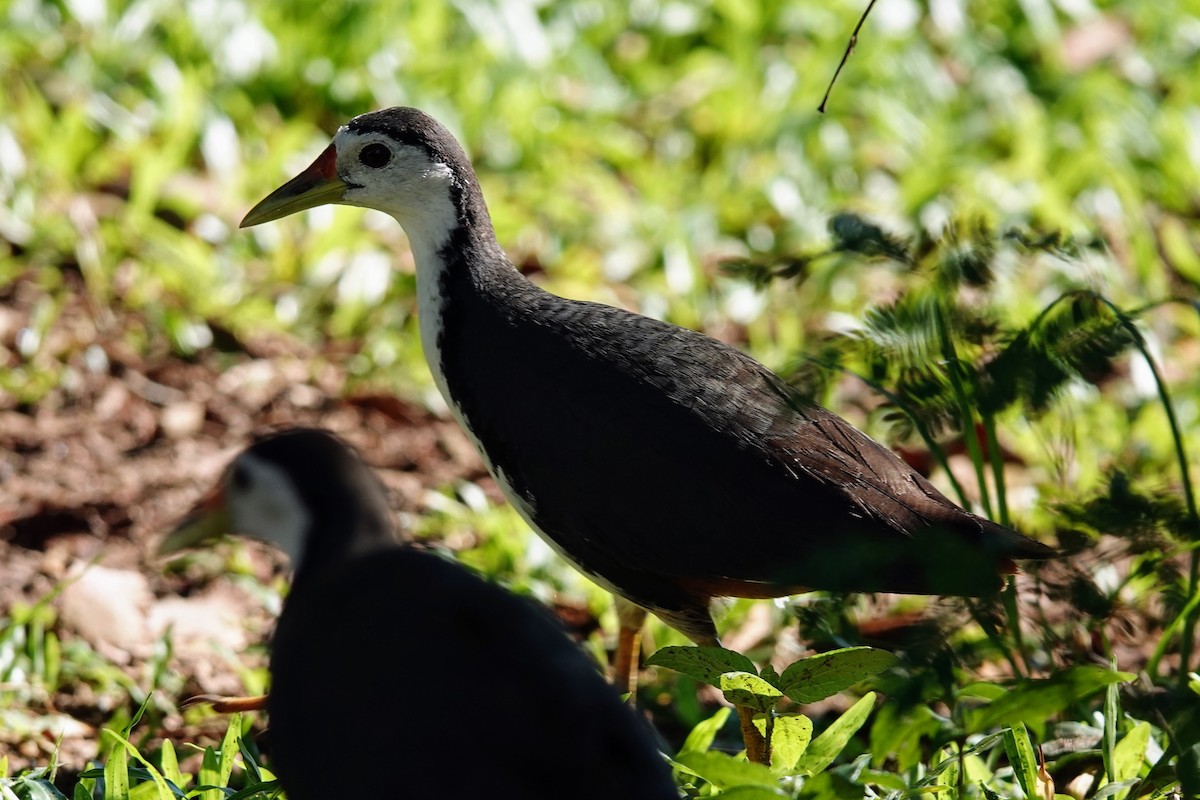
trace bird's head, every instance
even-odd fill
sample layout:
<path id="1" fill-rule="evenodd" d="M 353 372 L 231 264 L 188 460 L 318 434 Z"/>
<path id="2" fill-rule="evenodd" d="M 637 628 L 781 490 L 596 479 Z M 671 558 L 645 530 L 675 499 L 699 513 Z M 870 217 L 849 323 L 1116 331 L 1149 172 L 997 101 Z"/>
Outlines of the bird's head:
<path id="1" fill-rule="evenodd" d="M 446 235 L 461 224 L 476 224 L 473 203 L 482 202 L 472 167 L 462 148 L 446 128 L 427 114 L 413 108 L 393 108 L 361 115 L 339 129 L 332 142 L 308 168 L 257 204 L 244 218 L 240 227 L 252 226 L 324 204 L 335 203 L 376 209 L 395 217 L 413 240 L 428 239 L 431 245 L 439 246 Z"/>
<path id="2" fill-rule="evenodd" d="M 263 437 L 236 457 L 218 483 L 160 545 L 160 555 L 211 542 L 231 533 L 261 540 L 282 550 L 298 572 L 316 561 L 327 564 L 344 556 L 395 538 L 384 491 L 378 480 L 345 443 L 325 431 L 299 428 Z"/>

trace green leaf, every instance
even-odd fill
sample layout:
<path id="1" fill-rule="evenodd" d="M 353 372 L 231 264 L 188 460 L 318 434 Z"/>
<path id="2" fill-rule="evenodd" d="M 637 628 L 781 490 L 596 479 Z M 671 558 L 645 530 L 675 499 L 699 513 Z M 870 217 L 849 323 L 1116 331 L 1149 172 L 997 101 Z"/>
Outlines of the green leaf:
<path id="1" fill-rule="evenodd" d="M 755 674 L 740 671 L 722 674 L 719 678 L 719 687 L 727 700 L 737 706 L 753 709 L 758 712 L 768 712 L 774 708 L 779 698 L 783 696 L 782 692 Z"/>
<path id="2" fill-rule="evenodd" d="M 105 729 L 104 733 L 118 742 L 110 751 L 108 759 L 104 767 L 104 800 L 129 800 L 128 753 L 120 743 L 122 739 L 113 731 Z"/>
<path id="3" fill-rule="evenodd" d="M 922 753 L 921 739 L 932 737 L 949 727 L 949 721 L 940 717 L 926 705 L 919 705 L 903 710 L 899 703 L 885 703 L 880 708 L 872 724 L 869 737 L 873 763 L 878 766 L 891 756 L 895 756 L 899 771 L 903 772 L 920 762 Z"/>
<path id="4" fill-rule="evenodd" d="M 759 676 L 776 688 L 782 690 L 781 677 L 776 671 L 772 665 L 768 663 L 762 669 L 759 673 Z"/>
<path id="5" fill-rule="evenodd" d="M 126 775 L 133 774 L 140 782 L 129 791 L 130 800 L 145 800 L 150 797 L 159 800 L 174 800 L 175 796 L 159 771 L 144 757 L 134 745 L 121 735 L 111 731 L 105 731 L 117 742 L 110 753 L 110 759 L 120 752 L 127 764 L 130 755 L 143 766 L 131 769 L 126 766 Z"/>
<path id="6" fill-rule="evenodd" d="M 745 672 L 757 675 L 758 671 L 751 660 L 742 654 L 719 647 L 705 646 L 668 646 L 660 649 L 645 660 L 648 666 L 662 666 L 714 686 L 719 686 L 720 676 L 730 672 Z"/>
<path id="7" fill-rule="evenodd" d="M 688 772 L 704 779 L 718 788 L 748 785 L 774 787 L 776 783 L 776 778 L 769 768 L 763 765 L 737 759 L 724 753 L 712 750 L 701 753 L 694 752 L 682 754 L 674 761 Z"/>
<path id="8" fill-rule="evenodd" d="M 179 768 L 177 757 L 173 744 L 169 739 L 164 739 L 160 761 L 162 776 L 180 789 L 184 789 L 186 781 Z"/>
<path id="9" fill-rule="evenodd" d="M 203 790 L 200 795 L 201 800 L 222 800 L 223 794 L 217 787 L 221 785 L 219 781 L 219 761 L 216 751 L 211 747 L 205 747 L 201 765 L 197 778 L 197 785 L 203 787 L 210 787 Z"/>
<path id="10" fill-rule="evenodd" d="M 976 697 L 988 700 L 993 701 L 1003 696 L 1009 690 L 999 684 L 988 681 L 975 681 L 967 684 L 957 691 L 960 697 Z"/>
<path id="11" fill-rule="evenodd" d="M 870 692 L 862 698 L 830 725 L 822 734 L 812 741 L 795 767 L 795 772 L 806 772 L 810 774 L 818 774 L 831 764 L 852 737 L 865 722 L 873 708 L 876 696 L 874 692 Z"/>
<path id="12" fill-rule="evenodd" d="M 777 800 L 790 797 L 787 793 L 780 789 L 761 786 L 739 786 L 717 793 L 714 797 L 724 800 Z"/>
<path id="13" fill-rule="evenodd" d="M 1144 761 L 1151 734 L 1151 726 L 1145 722 L 1140 722 L 1115 745 L 1113 756 L 1114 782 L 1120 782 L 1129 780 L 1138 776 Z M 1117 795 L 1117 800 L 1123 800 L 1127 792 L 1123 792 Z"/>
<path id="14" fill-rule="evenodd" d="M 850 647 L 831 651 L 799 660 L 786 668 L 780 678 L 780 687 L 789 698 L 799 703 L 811 703 L 827 698 L 852 686 L 860 681 L 884 671 L 894 665 L 899 660 L 894 654 L 879 649 L 867 647 Z"/>
<path id="15" fill-rule="evenodd" d="M 1026 729 L 1023 723 L 1017 723 L 1006 731 L 1004 741 L 1006 751 L 1016 777 L 1027 797 L 1032 798 L 1041 797 L 1038 787 L 1037 775 L 1038 771 L 1038 762 Z"/>
<path id="16" fill-rule="evenodd" d="M 251 798 L 258 800 L 263 797 L 273 800 L 279 796 L 280 792 L 279 784 L 277 780 L 268 780 L 247 787 L 226 797 L 225 800 L 251 800 Z"/>
<path id="17" fill-rule="evenodd" d="M 1106 784 L 1092 796 L 1092 800 L 1104 800 L 1111 797 L 1123 797 L 1138 783 L 1138 779 L 1131 779 L 1119 782 Z"/>
<path id="18" fill-rule="evenodd" d="M 264 778 L 254 752 L 252 752 L 245 738 L 239 738 L 238 747 L 243 759 L 243 766 L 252 782 L 257 783 L 263 782 Z"/>
<path id="19" fill-rule="evenodd" d="M 219 782 L 215 785 L 223 787 L 228 786 L 230 777 L 232 773 L 236 755 L 238 754 L 242 728 L 242 716 L 239 712 L 230 717 L 229 723 L 221 744 L 218 770 Z"/>
<path id="20" fill-rule="evenodd" d="M 997 792 L 989 788 L 981 782 L 979 787 L 983 794 L 985 800 L 1005 800 Z"/>
<path id="21" fill-rule="evenodd" d="M 774 721 L 771 742 L 771 770 L 777 773 L 789 773 L 794 770 L 796 765 L 807 749 L 812 739 L 813 729 L 812 720 L 801 714 L 790 714 L 777 716 Z"/>
<path id="22" fill-rule="evenodd" d="M 1061 671 L 1050 678 L 1023 681 L 987 706 L 970 711 L 965 717 L 967 732 L 979 732 L 999 724 L 1010 724 L 1024 720 L 1042 720 L 1061 711 L 1074 701 L 1091 695 L 1109 685 L 1132 680 L 1134 675 L 1096 666 L 1078 666 Z"/>
<path id="23" fill-rule="evenodd" d="M 19 788 L 18 793 L 22 800 L 66 800 L 65 796 L 60 792 L 46 778 L 31 779 L 27 777 L 17 780 L 16 784 Z M 4 789 L 4 782 L 0 780 L 0 789 Z"/>
<path id="24" fill-rule="evenodd" d="M 1117 721 L 1119 717 L 1119 697 L 1117 683 L 1107 685 L 1104 708 L 1103 748 L 1102 756 L 1105 774 L 1110 782 L 1116 780 L 1115 755 Z M 1114 656 L 1111 660 L 1112 669 L 1116 669 L 1116 661 Z"/>
<path id="25" fill-rule="evenodd" d="M 688 735 L 679 751 L 679 755 L 695 752 L 705 752 L 711 747 L 716 735 L 729 717 L 732 709 L 725 707 L 720 707 L 712 716 L 696 725 Z"/>

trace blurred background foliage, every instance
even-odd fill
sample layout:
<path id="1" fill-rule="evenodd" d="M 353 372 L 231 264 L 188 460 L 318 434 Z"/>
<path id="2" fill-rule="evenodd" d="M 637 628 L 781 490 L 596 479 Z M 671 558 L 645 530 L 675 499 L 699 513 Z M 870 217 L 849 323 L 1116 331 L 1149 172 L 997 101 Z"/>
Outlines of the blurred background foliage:
<path id="1" fill-rule="evenodd" d="M 297 221 L 237 232 L 244 209 L 314 158 L 337 126 L 357 113 L 399 103 L 425 108 L 452 127 L 474 158 L 502 241 L 517 264 L 554 292 L 624 305 L 738 342 L 773 367 L 786 368 L 828 332 L 856 332 L 868 306 L 891 302 L 914 278 L 908 265 L 860 256 L 803 259 L 788 281 L 769 283 L 727 268 L 730 263 L 778 264 L 831 247 L 830 215 L 847 210 L 865 215 L 897 236 L 939 239 L 961 219 L 996 230 L 1052 231 L 1085 243 L 1077 257 L 1001 251 L 985 297 L 1011 327 L 1026 324 L 1065 290 L 1092 289 L 1127 308 L 1194 291 L 1200 276 L 1197 187 L 1200 183 L 1200 18 L 1193 3 L 1004 2 L 879 2 L 824 116 L 814 110 L 863 6 L 856 2 L 515 2 L 291 3 L 11 0 L 0 43 L 0 277 L 34 276 L 43 293 L 0 381 L 20 402 L 33 402 L 69 374 L 72 350 L 86 346 L 87 335 L 44 341 L 66 293 L 65 272 L 80 274 L 98 327 L 130 314 L 140 320 L 133 345 L 188 355 L 276 329 L 310 341 L 347 340 L 353 379 L 438 404 L 417 344 L 411 260 L 396 226 L 375 212 L 322 208 Z M 1084 489 L 1117 459 L 1170 466 L 1171 446 L 1161 415 L 1136 413 L 1155 394 L 1134 362 L 1118 408 L 1092 402 L 1081 385 L 1033 427 L 1018 408 L 1008 415 L 1013 443 L 1036 462 L 1068 438 Z M 1144 317 L 1151 349 L 1164 355 L 1185 431 L 1196 421 L 1195 313 L 1176 304 Z M 852 409 L 839 408 L 878 436 L 886 430 Z"/>
<path id="2" fill-rule="evenodd" d="M 557 294 L 609 302 L 708 331 L 795 375 L 868 432 L 896 445 L 921 442 L 860 382 L 829 379 L 811 358 L 892 385 L 921 287 L 936 286 L 940 267 L 927 268 L 933 240 L 948 252 L 982 245 L 969 231 L 1019 232 L 999 246 L 987 245 L 987 278 L 955 277 L 968 359 L 985 362 L 1066 292 L 1094 291 L 1124 310 L 1142 309 L 1135 322 L 1171 390 L 1181 430 L 1197 430 L 1200 342 L 1194 297 L 1200 284 L 1200 7 L 1193 0 L 880 0 L 822 116 L 815 110 L 864 5 L 858 0 L 408 0 L 394 3 L 253 0 L 7 0 L 0 5 L 0 287 L 26 283 L 27 322 L 2 352 L 0 391 L 7 407 L 31 408 L 52 388 L 70 381 L 98 331 L 125 329 L 129 347 L 189 359 L 202 351 L 234 352 L 257 336 L 282 332 L 305 343 L 343 342 L 355 386 L 364 384 L 439 406 L 417 340 L 413 268 L 401 232 L 391 220 L 369 211 L 321 208 L 304 217 L 240 233 L 236 228 L 249 206 L 309 163 L 350 116 L 395 104 L 419 106 L 446 122 L 472 154 L 502 242 L 523 271 Z M 1094 533 L 1115 485 L 1131 497 L 1176 493 L 1180 484 L 1174 441 L 1145 360 L 1127 356 L 1131 340 L 1110 324 L 1098 374 L 1081 358 L 1038 404 L 996 402 L 1001 444 L 1020 457 L 1007 497 L 1014 520 L 1042 537 L 1068 524 Z M 419 523 L 424 534 L 467 527 L 494 534 L 465 559 L 492 572 L 577 585 L 581 580 L 534 548 L 497 543 L 521 528 L 513 513 L 448 502 Z M 68 296 L 83 292 L 87 319 L 60 320 Z M 845 233 L 838 225 L 869 219 L 886 238 Z M 845 247 L 848 239 L 900 243 L 894 251 Z M 1075 324 L 1068 313 L 1050 319 L 1061 340 Z M 852 359 L 837 337 L 850 337 L 860 349 Z M 906 350 L 910 359 L 938 358 L 934 351 Z"/>

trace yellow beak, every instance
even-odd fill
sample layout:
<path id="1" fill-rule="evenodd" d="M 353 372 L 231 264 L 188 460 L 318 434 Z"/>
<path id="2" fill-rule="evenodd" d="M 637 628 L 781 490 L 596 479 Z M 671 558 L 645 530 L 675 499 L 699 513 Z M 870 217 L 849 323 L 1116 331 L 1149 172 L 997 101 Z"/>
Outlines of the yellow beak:
<path id="1" fill-rule="evenodd" d="M 348 185 L 338 177 L 336 170 L 337 157 L 335 147 L 331 144 L 308 168 L 263 199 L 246 214 L 239 227 L 244 228 L 279 219 L 294 213 L 325 204 L 341 202 Z"/>
<path id="2" fill-rule="evenodd" d="M 200 500 L 192 510 L 160 544 L 158 550 L 160 556 L 172 554 L 188 548 L 212 543 L 230 533 L 230 522 L 225 500 L 223 483 Z"/>

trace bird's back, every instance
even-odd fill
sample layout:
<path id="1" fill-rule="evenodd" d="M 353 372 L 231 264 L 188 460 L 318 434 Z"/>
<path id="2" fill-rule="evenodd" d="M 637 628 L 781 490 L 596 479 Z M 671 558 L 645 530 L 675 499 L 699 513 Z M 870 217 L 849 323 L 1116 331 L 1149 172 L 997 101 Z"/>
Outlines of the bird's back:
<path id="1" fill-rule="evenodd" d="M 540 608 L 476 577 L 440 557 L 406 548 L 391 548 L 363 556 L 296 586 L 282 614 L 272 649 L 271 758 L 293 800 L 358 796 L 381 798 L 573 797 L 676 798 L 669 772 L 646 725 L 625 708 L 588 659 Z M 354 665 L 352 682 L 344 681 L 347 663 Z M 329 760 L 336 753 L 345 757 L 336 767 Z"/>
<path id="2" fill-rule="evenodd" d="M 571 557 L 586 571 L 603 576 L 625 594 L 652 607 L 670 603 L 672 590 L 712 595 L 774 596 L 801 588 L 976 595 L 995 591 L 1010 557 L 1044 557 L 1050 551 L 1025 537 L 961 510 L 891 452 L 826 410 L 797 396 L 783 381 L 745 354 L 698 333 L 607 306 L 555 298 L 522 280 L 504 285 L 504 303 L 487 299 L 489 288 L 466 300 L 444 342 L 448 380 L 469 370 L 470 380 L 452 386 L 468 424 L 506 480 L 522 496 L 534 524 L 551 539 L 569 531 Z M 639 574 L 680 577 L 672 583 L 640 580 Z M 710 586 L 695 586 L 698 575 L 711 576 Z M 551 387 L 534 397 L 531 387 Z M 660 597 L 646 597 L 652 583 Z"/>

